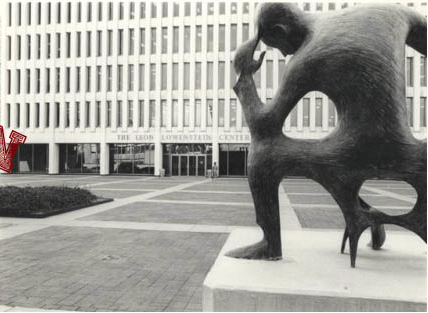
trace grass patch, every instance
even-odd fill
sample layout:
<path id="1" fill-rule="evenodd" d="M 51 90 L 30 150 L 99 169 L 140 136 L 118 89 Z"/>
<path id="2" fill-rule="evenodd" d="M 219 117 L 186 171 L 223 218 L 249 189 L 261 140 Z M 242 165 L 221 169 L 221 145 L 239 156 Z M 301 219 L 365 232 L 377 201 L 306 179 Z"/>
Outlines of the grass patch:
<path id="1" fill-rule="evenodd" d="M 37 217 L 35 218 L 45 217 L 70 211 L 110 201 L 113 199 L 106 199 L 97 197 L 87 190 L 77 187 L 54 186 L 32 187 L 25 187 L 7 186 L 5 187 L 0 187 L 0 216 L 15 217 Z"/>

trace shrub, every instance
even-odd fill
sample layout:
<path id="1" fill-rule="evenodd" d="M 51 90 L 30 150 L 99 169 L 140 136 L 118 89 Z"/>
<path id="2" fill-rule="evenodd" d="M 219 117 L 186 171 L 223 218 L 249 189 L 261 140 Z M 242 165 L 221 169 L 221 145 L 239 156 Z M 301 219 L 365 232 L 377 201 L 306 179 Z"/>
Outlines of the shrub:
<path id="1" fill-rule="evenodd" d="M 77 187 L 54 186 L 32 187 L 25 187 L 7 186 L 5 187 L 0 187 L 0 216 L 29 217 L 42 217 L 60 213 L 98 203 L 100 199 L 87 190 Z"/>

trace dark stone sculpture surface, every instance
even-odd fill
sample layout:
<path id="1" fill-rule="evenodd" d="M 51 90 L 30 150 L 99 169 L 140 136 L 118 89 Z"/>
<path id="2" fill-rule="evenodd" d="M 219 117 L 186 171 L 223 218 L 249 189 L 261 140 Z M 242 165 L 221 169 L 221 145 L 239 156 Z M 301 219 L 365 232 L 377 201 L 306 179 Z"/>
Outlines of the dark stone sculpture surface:
<path id="1" fill-rule="evenodd" d="M 351 266 L 355 267 L 358 242 L 361 233 L 370 226 L 372 233 L 372 247 L 379 250 L 385 239 L 384 224 L 395 224 L 414 232 L 426 242 L 427 233 L 426 212 L 427 207 L 426 192 L 427 145 L 413 136 L 407 121 L 405 90 L 405 44 L 425 55 L 427 50 L 426 18 L 401 5 L 386 5 L 362 6 L 326 14 L 312 15 L 304 13 L 291 3 L 265 3 L 258 9 L 257 22 L 257 35 L 242 45 L 235 55 L 234 66 L 239 78 L 234 89 L 242 105 L 252 138 L 248 161 L 249 169 L 249 183 L 255 206 L 257 222 L 264 232 L 264 239 L 257 244 L 231 251 L 226 255 L 237 258 L 277 260 L 282 257 L 279 213 L 278 188 L 281 181 L 285 176 L 299 175 L 312 179 L 321 184 L 335 199 L 342 211 L 346 222 L 346 227 L 342 244 L 342 254 L 349 237 Z M 321 140 L 302 140 L 290 138 L 283 134 L 282 129 L 285 119 L 300 99 L 309 91 L 321 91 L 335 103 L 338 115 L 338 125 L 334 131 Z M 406 214 L 398 216 L 390 216 L 370 206 L 359 197 L 360 186 L 368 179 L 402 180 L 414 187 L 417 193 L 417 201 L 412 210 Z M 255 49 L 260 40 L 268 45 L 279 49 L 284 56 L 293 54 L 284 72 L 280 86 L 271 104 L 264 104 L 260 99 L 252 76 L 261 66 L 264 56 L 263 51 L 257 61 L 253 59 Z"/>

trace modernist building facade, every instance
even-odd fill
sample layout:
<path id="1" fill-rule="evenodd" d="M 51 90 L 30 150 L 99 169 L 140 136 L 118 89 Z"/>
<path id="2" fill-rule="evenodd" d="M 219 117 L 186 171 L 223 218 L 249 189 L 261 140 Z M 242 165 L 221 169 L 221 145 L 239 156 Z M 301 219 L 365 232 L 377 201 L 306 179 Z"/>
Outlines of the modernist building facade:
<path id="1" fill-rule="evenodd" d="M 166 175 L 205 175 L 216 162 L 221 176 L 247 175 L 247 157 L 250 140 L 250 134 L 238 100 L 232 89 L 236 79 L 231 62 L 237 47 L 255 33 L 254 18 L 256 2 L 183 2 L 95 1 L 1 1 L 1 82 L 0 124 L 6 128 L 6 137 L 12 129 L 27 135 L 27 143 L 20 147 L 15 159 L 13 172 L 58 174 L 63 173 L 138 174 L 159 175 L 164 168 Z M 333 103 L 323 93 L 311 92 L 301 99 L 285 123 L 284 132 L 290 136 L 304 138 L 321 138 L 334 129 L 337 118 Z M 407 47 L 406 65 L 407 103 L 410 124 L 417 138 L 426 138 L 426 58 Z M 287 61 L 279 52 L 260 44 L 257 53 L 267 50 L 263 67 L 254 77 L 261 99 L 269 103 L 278 87 Z M 351 3 L 325 2 L 298 2 L 301 8 L 314 14 L 345 8 Z M 426 15 L 426 2 L 403 3 Z"/>

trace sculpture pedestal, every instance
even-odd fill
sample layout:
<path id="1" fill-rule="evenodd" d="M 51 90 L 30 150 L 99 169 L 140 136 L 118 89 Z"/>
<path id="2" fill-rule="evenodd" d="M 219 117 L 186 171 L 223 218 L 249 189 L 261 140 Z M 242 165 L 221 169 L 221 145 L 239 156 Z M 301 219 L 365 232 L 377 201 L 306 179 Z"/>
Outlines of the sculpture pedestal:
<path id="1" fill-rule="evenodd" d="M 284 259 L 279 261 L 267 261 L 235 259 L 223 256 L 227 251 L 259 241 L 262 237 L 261 231 L 255 228 L 246 228 L 232 232 L 205 280 L 203 286 L 203 311 L 427 311 L 427 281 L 426 244 L 418 237 L 409 232 L 387 232 L 387 239 L 381 251 L 374 251 L 366 245 L 370 239 L 369 231 L 365 232 L 360 240 L 356 268 L 350 268 L 348 246 L 345 255 L 339 253 L 342 231 L 282 231 L 282 239 Z"/>

